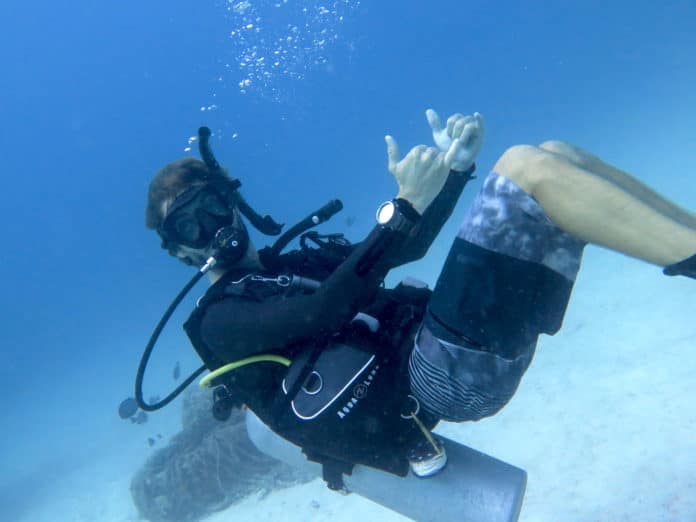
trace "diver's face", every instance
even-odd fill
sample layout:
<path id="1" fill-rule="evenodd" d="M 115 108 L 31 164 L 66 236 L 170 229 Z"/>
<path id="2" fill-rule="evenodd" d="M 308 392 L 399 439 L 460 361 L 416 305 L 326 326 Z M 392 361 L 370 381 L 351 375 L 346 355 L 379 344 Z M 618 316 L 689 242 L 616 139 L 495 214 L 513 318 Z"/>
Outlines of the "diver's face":
<path id="1" fill-rule="evenodd" d="M 161 235 L 167 242 L 186 246 L 198 250 L 204 249 L 210 245 L 217 232 L 224 227 L 233 226 L 236 213 L 235 208 L 224 195 L 207 185 L 192 186 L 168 202 L 163 221 L 159 230 Z"/>
<path id="2" fill-rule="evenodd" d="M 228 217 L 218 223 L 220 228 L 213 227 L 206 233 L 210 236 L 210 240 L 196 243 L 198 239 L 200 232 L 190 230 L 195 228 L 195 224 L 182 219 L 177 225 L 182 231 L 189 234 L 186 242 L 172 241 L 168 243 L 167 248 L 171 254 L 187 265 L 191 265 L 201 267 L 206 264 L 211 257 L 216 257 L 218 260 L 218 268 L 226 268 L 226 265 L 233 265 L 239 259 L 231 260 L 220 259 L 219 254 L 213 246 L 212 239 L 217 231 L 223 227 L 229 227 L 238 229 L 246 236 L 246 228 L 239 213 L 235 210 L 230 213 Z M 172 201 L 163 203 L 163 214 L 171 207 Z M 247 254 L 244 251 L 242 255 Z"/>
<path id="3" fill-rule="evenodd" d="M 198 266 L 201 267 L 206 264 L 208 259 L 213 256 L 212 249 L 208 248 L 200 249 L 196 249 L 183 245 L 177 245 L 169 250 L 170 252 L 181 261 L 188 265 Z"/>

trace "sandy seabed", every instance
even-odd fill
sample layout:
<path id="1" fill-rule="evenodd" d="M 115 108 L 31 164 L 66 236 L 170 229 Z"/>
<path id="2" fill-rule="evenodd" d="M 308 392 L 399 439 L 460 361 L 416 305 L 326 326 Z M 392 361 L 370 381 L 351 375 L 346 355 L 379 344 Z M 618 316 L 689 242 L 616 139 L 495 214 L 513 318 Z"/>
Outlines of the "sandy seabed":
<path id="1" fill-rule="evenodd" d="M 441 425 L 437 431 L 467 445 L 528 471 L 528 487 L 520 520 L 524 522 L 696 521 L 696 320 L 696 281 L 661 276 L 658 269 L 595 249 L 586 258 L 561 333 L 541 339 L 535 359 L 514 399 L 498 416 L 476 423 Z M 124 471 L 123 462 L 110 455 L 66 476 L 39 499 L 20 522 L 119 522 L 140 520 L 129 493 L 130 473 Z M 305 485 L 253 496 L 205 520 L 212 522 L 279 520 L 353 522 L 357 520 L 397 521 L 406 519 L 356 495 L 343 496 L 329 491 L 319 479 Z M 133 470 L 141 464 L 141 460 L 133 462 Z"/>

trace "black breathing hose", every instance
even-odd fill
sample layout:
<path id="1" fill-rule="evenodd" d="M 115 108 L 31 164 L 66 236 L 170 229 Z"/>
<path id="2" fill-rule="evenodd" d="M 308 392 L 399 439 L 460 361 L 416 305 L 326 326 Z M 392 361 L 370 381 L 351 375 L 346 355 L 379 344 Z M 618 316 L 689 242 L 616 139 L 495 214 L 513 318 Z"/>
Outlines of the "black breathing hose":
<path id="1" fill-rule="evenodd" d="M 135 384 L 135 399 L 138 405 L 142 410 L 150 412 L 158 410 L 167 405 L 180 394 L 199 376 L 206 371 L 206 365 L 202 366 L 195 371 L 181 384 L 172 392 L 163 399 L 157 402 L 150 404 L 144 401 L 142 385 L 146 368 L 150 357 L 157 340 L 166 324 L 177 307 L 190 290 L 200 279 L 204 275 L 205 271 L 201 268 L 194 276 L 184 288 L 179 293 L 169 306 L 161 318 L 154 330 L 145 348 L 141 357 L 137 372 Z"/>

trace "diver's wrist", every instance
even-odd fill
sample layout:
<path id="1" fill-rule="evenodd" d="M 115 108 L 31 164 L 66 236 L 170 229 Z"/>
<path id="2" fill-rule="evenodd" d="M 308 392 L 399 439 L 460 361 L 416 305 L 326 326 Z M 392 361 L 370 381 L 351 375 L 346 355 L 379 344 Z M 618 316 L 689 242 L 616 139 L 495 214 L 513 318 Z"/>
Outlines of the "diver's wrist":
<path id="1" fill-rule="evenodd" d="M 473 175 L 476 169 L 476 163 L 472 162 L 470 165 L 465 168 L 460 167 L 459 165 L 453 164 L 450 171 L 455 173 L 455 174 L 467 176 L 473 178 Z"/>
<path id="2" fill-rule="evenodd" d="M 376 221 L 382 227 L 397 231 L 409 229 L 420 219 L 420 213 L 414 208 L 412 204 L 405 199 L 398 197 L 385 202 L 378 207 L 376 214 Z"/>
<path id="3" fill-rule="evenodd" d="M 423 196 L 416 193 L 408 192 L 400 190 L 394 198 L 393 200 L 398 200 L 403 202 L 408 205 L 416 211 L 419 216 L 423 214 L 428 205 L 428 203 L 424 200 Z"/>
<path id="4" fill-rule="evenodd" d="M 419 220 L 422 214 L 406 199 L 397 197 L 394 201 L 395 201 L 397 207 L 402 214 L 410 221 L 414 223 Z"/>

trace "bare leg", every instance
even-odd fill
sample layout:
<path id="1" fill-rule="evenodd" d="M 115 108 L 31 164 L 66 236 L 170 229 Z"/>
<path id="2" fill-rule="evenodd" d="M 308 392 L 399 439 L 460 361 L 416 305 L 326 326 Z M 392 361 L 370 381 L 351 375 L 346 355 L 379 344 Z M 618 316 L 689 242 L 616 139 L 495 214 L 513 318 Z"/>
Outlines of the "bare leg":
<path id="1" fill-rule="evenodd" d="M 637 198 L 643 201 L 649 201 L 657 211 L 689 228 L 696 228 L 696 216 L 683 210 L 632 176 L 604 162 L 599 158 L 588 152 L 573 145 L 558 141 L 548 141 L 538 145 L 541 149 L 564 156 L 578 166 L 612 182 Z"/>
<path id="2" fill-rule="evenodd" d="M 500 157 L 493 170 L 513 181 L 534 198 L 555 223 L 569 233 L 587 242 L 596 244 L 660 266 L 667 266 L 687 258 L 696 252 L 696 216 L 684 211 L 629 175 L 603 162 L 598 158 L 580 149 L 561 142 L 546 142 L 538 147 L 521 145 L 510 148 Z"/>
<path id="3" fill-rule="evenodd" d="M 667 268 L 667 275 L 684 275 L 696 279 L 693 254 L 696 250 L 696 219 L 627 174 L 584 151 L 560 142 L 547 142 L 539 146 L 516 146 L 505 152 L 486 179 L 468 211 L 451 248 L 431 298 L 409 362 L 411 390 L 425 410 L 449 421 L 477 420 L 495 414 L 511 399 L 533 357 L 539 333 L 554 335 L 560 327 L 586 243 L 594 243 Z"/>

